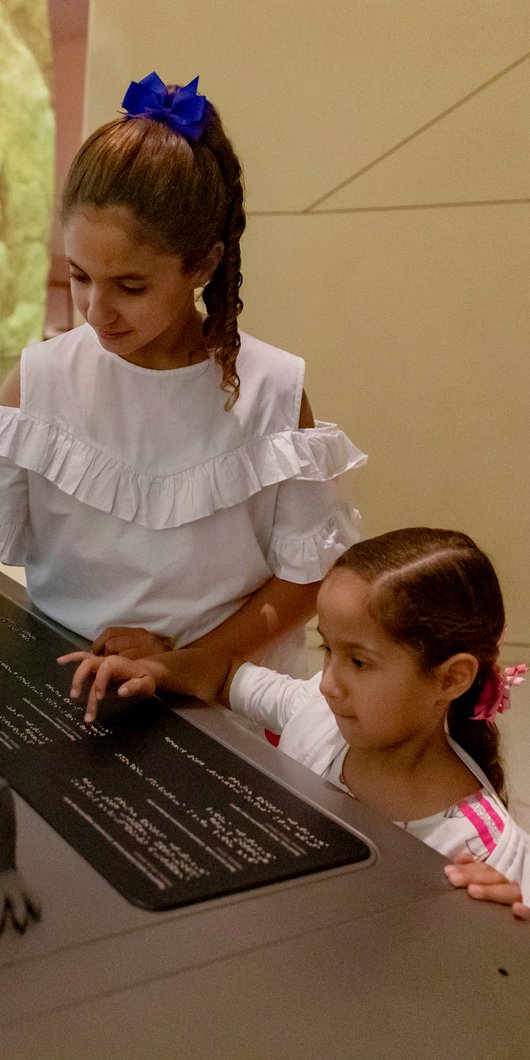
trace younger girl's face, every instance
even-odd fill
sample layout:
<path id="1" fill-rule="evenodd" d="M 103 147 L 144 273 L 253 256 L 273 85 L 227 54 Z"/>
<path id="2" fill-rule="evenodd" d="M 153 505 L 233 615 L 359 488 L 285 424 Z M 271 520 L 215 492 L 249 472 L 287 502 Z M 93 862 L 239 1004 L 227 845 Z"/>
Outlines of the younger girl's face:
<path id="1" fill-rule="evenodd" d="M 319 592 L 317 606 L 324 653 L 323 673 L 320 688 L 344 738 L 349 745 L 363 749 L 382 749 L 399 745 L 417 737 L 423 738 L 439 731 L 445 711 L 435 674 L 423 673 L 413 652 L 390 639 L 371 614 L 369 607 L 371 586 L 353 571 L 339 568 L 327 576 Z"/>
<path id="2" fill-rule="evenodd" d="M 149 243 L 139 241 L 134 234 L 133 214 L 125 207 L 86 207 L 73 212 L 65 226 L 65 250 L 69 260 L 72 296 L 77 309 L 94 329 L 102 346 L 107 350 L 138 365 L 149 368 L 180 367 L 179 356 L 184 364 L 188 364 L 190 340 L 198 332 L 194 293 L 200 279 L 197 273 L 184 273 L 180 257 L 161 252 Z"/>

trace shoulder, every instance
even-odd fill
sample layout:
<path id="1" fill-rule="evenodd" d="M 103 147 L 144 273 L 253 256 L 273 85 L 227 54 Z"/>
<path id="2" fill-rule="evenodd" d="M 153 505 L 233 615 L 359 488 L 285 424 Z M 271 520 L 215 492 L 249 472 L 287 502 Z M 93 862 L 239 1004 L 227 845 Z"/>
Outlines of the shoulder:
<path id="1" fill-rule="evenodd" d="M 298 709 L 291 717 L 283 730 L 279 746 L 282 751 L 321 775 L 325 773 L 341 749 L 345 746 L 345 742 L 337 726 L 336 721 L 319 689 L 321 673 L 306 681 L 302 696 L 299 693 Z"/>
<path id="2" fill-rule="evenodd" d="M 0 405 L 5 407 L 20 408 L 20 361 L 11 370 L 0 386 Z"/>
<path id="3" fill-rule="evenodd" d="M 276 373 L 283 374 L 303 374 L 305 369 L 305 363 L 302 358 L 249 335 L 244 332 L 240 332 L 241 346 L 237 360 L 237 370 L 241 369 L 260 373 L 272 376 Z"/>
<path id="4" fill-rule="evenodd" d="M 22 355 L 22 363 L 47 363 L 56 357 L 61 363 L 63 358 L 67 356 L 69 352 L 74 352 L 80 349 L 85 349 L 87 345 L 98 346 L 93 330 L 86 323 L 44 341 L 35 343 L 25 348 Z"/>
<path id="5" fill-rule="evenodd" d="M 63 386 L 68 378 L 75 381 L 85 377 L 87 367 L 95 359 L 87 354 L 96 342 L 92 329 L 85 325 L 39 342 L 33 343 L 23 349 L 19 362 L 11 371 L 0 388 L 0 404 L 6 407 L 15 407 L 24 412 L 46 408 L 46 395 L 56 395 L 58 383 Z"/>
<path id="6" fill-rule="evenodd" d="M 35 396 L 45 390 L 55 387 L 58 376 L 64 379 L 69 375 L 76 379 L 83 378 L 94 357 L 87 357 L 87 352 L 96 353 L 99 348 L 94 333 L 88 325 L 85 324 L 38 343 L 31 344 L 23 350 L 21 361 L 21 388 L 23 397 Z"/>
<path id="7" fill-rule="evenodd" d="M 298 427 L 303 428 L 313 428 L 315 423 L 311 407 L 306 394 L 302 389 L 305 372 L 305 363 L 303 358 L 249 336 L 245 333 L 241 333 L 241 350 L 238 359 L 238 371 L 241 364 L 254 372 L 258 366 L 263 375 L 269 380 L 275 377 L 292 383 L 296 387 L 299 410 L 299 420 Z"/>
<path id="8" fill-rule="evenodd" d="M 305 364 L 302 358 L 241 332 L 241 347 L 237 360 L 236 367 L 240 380 L 242 405 L 252 410 L 252 414 L 265 415 L 268 423 L 270 415 L 274 421 L 296 429 L 299 422 L 305 370 Z"/>
<path id="9" fill-rule="evenodd" d="M 485 773 L 466 750 L 451 737 L 449 733 L 446 733 L 446 739 L 450 746 L 457 756 L 490 794 L 497 799 L 498 797 Z"/>
<path id="10" fill-rule="evenodd" d="M 298 426 L 302 429 L 311 429 L 315 427 L 315 422 L 311 406 L 307 397 L 305 390 L 302 393 L 299 422 Z"/>

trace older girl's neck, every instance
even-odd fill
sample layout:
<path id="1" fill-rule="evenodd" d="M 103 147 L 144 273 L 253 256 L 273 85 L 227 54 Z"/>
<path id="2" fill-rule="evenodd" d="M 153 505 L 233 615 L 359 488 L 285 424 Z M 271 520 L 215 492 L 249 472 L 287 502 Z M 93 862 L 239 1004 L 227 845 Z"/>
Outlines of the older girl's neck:
<path id="1" fill-rule="evenodd" d="M 189 315 L 178 329 L 158 337 L 152 345 L 129 355 L 125 359 L 136 365 L 156 371 L 166 371 L 190 366 L 208 359 L 208 355 L 203 330 L 203 319 L 194 306 Z"/>
<path id="2" fill-rule="evenodd" d="M 206 346 L 203 329 L 203 316 L 194 308 L 185 322 L 178 336 L 176 336 L 171 358 L 173 362 L 173 367 L 185 367 L 203 360 L 207 358 Z"/>

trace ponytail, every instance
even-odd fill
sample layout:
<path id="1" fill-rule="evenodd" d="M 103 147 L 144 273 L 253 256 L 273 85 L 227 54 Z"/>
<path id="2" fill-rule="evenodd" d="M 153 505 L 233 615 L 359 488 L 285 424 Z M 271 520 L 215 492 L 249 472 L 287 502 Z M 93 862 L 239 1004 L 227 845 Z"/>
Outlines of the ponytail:
<path id="1" fill-rule="evenodd" d="M 208 314 L 204 324 L 204 333 L 208 341 L 208 346 L 213 349 L 216 362 L 222 371 L 221 388 L 230 395 L 225 407 L 228 411 L 234 404 L 239 396 L 240 381 L 236 369 L 236 361 L 240 346 L 237 319 L 244 306 L 239 294 L 242 283 L 240 240 L 245 228 L 246 221 L 243 203 L 244 197 L 241 167 L 230 143 L 221 127 L 219 122 L 214 129 L 206 128 L 206 137 L 217 162 L 224 181 L 228 202 L 225 221 L 220 236 L 224 244 L 223 256 L 212 278 L 203 290 L 203 301 Z"/>
<path id="2" fill-rule="evenodd" d="M 241 166 L 214 106 L 207 102 L 203 130 L 198 140 L 187 139 L 165 121 L 153 120 L 145 114 L 119 118 L 97 129 L 81 147 L 73 162 L 66 180 L 62 202 L 63 223 L 77 208 L 123 206 L 132 211 L 138 235 L 165 253 L 179 256 L 187 273 L 198 269 L 216 243 L 222 241 L 225 249 L 222 258 L 202 293 L 207 315 L 203 328 L 206 344 L 221 372 L 220 389 L 230 394 L 224 408 L 228 411 L 238 398 L 240 385 L 236 365 L 240 344 L 237 320 L 243 306 L 239 293 L 242 282 L 240 240 L 245 228 L 244 196 Z"/>
<path id="3" fill-rule="evenodd" d="M 500 752 L 500 735 L 496 724 L 490 720 L 475 719 L 473 715 L 475 706 L 480 694 L 483 682 L 477 677 L 472 685 L 465 693 L 450 704 L 447 716 L 448 732 L 452 739 L 464 749 L 482 770 L 505 805 L 508 805 L 504 768 Z"/>

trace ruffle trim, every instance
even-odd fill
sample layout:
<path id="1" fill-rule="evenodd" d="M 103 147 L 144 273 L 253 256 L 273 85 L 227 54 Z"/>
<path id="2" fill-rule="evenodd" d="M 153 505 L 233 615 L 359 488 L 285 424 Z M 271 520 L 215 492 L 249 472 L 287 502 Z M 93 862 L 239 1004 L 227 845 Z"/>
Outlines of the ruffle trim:
<path id="1" fill-rule="evenodd" d="M 25 565 L 26 555 L 26 523 L 18 523 L 0 522 L 0 562 L 4 563 L 8 565 L 21 566 Z"/>
<path id="2" fill-rule="evenodd" d="M 339 504 L 322 528 L 305 536 L 295 533 L 290 534 L 273 531 L 267 561 L 277 577 L 291 582 L 303 584 L 321 580 L 336 560 L 348 548 L 360 539 L 360 513 L 343 502 Z"/>
<path id="3" fill-rule="evenodd" d="M 74 437 L 62 428 L 35 419 L 17 409 L 4 408 L 0 415 L 0 454 L 21 467 L 42 475 L 65 493 L 94 508 L 129 522 L 136 522 L 149 529 L 173 528 L 211 515 L 218 510 L 230 508 L 246 500 L 263 488 L 290 479 L 327 482 L 349 469 L 363 465 L 367 458 L 336 425 L 322 423 L 311 429 L 287 430 L 256 438 L 233 450 L 218 455 L 200 465 L 171 474 L 158 475 L 136 470 L 123 462 Z"/>

